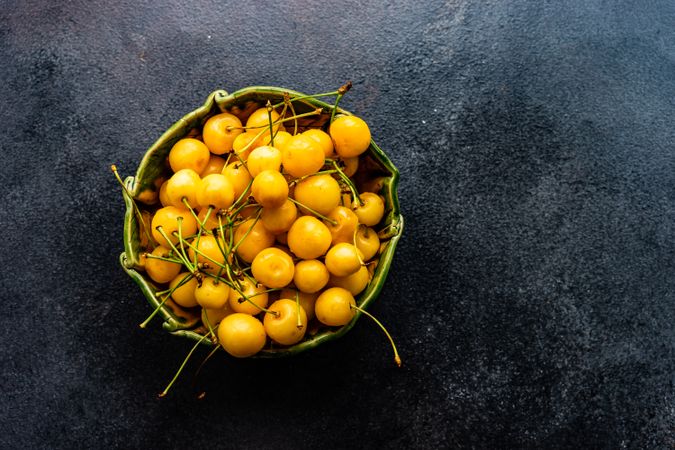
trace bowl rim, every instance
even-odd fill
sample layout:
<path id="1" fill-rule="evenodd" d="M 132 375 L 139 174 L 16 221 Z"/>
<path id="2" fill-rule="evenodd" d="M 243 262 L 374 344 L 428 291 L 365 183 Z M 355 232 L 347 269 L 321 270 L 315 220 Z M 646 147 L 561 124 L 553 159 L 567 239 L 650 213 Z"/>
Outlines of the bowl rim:
<path id="1" fill-rule="evenodd" d="M 280 97 L 287 93 L 293 97 L 307 95 L 300 92 L 275 86 L 249 86 L 229 94 L 223 90 L 213 91 L 202 105 L 181 118 L 165 131 L 145 153 L 139 165 L 135 176 L 126 178 L 125 185 L 133 197 L 138 198 L 148 189 L 157 189 L 152 184 L 155 180 L 145 179 L 158 172 L 152 165 L 158 161 L 166 159 L 163 155 L 174 142 L 183 137 L 201 121 L 206 120 L 216 107 L 222 112 L 243 101 L 256 96 L 265 99 L 271 96 Z M 357 304 L 365 310 L 380 294 L 390 268 L 396 246 L 403 233 L 404 221 L 400 211 L 398 193 L 399 171 L 376 143 L 371 139 L 370 145 L 364 154 L 368 153 L 391 174 L 383 179 L 383 185 L 380 194 L 385 196 L 385 203 L 392 206 L 384 218 L 385 227 L 379 233 L 386 242 L 370 282 L 365 291 L 356 296 Z M 159 306 L 160 302 L 155 295 L 157 288 L 154 283 L 146 279 L 138 269 L 139 259 L 134 239 L 138 237 L 138 225 L 134 226 L 136 218 L 133 212 L 132 201 L 128 194 L 123 191 L 126 208 L 124 224 L 124 251 L 119 258 L 121 266 L 140 288 L 153 309 Z M 264 349 L 252 357 L 261 358 L 288 356 L 305 351 L 342 336 L 353 327 L 362 314 L 358 310 L 353 319 L 342 327 L 325 329 L 310 338 L 292 346 L 269 349 Z M 186 337 L 208 346 L 215 345 L 193 329 L 201 320 L 190 320 L 165 304 L 159 308 L 158 314 L 164 319 L 163 328 L 173 335 Z M 306 98 L 298 101 L 329 112 L 334 106 L 316 98 Z M 343 115 L 354 115 L 350 112 L 339 107 L 336 112 Z"/>

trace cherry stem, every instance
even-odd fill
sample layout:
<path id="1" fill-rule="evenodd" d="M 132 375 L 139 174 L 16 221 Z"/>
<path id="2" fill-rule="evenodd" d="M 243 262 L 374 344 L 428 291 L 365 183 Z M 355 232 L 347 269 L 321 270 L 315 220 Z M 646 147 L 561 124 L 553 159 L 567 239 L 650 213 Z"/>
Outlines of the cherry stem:
<path id="1" fill-rule="evenodd" d="M 305 175 L 290 181 L 288 185 L 293 185 L 298 183 L 310 177 L 317 175 L 330 174 L 337 173 L 337 170 L 331 169 L 329 170 L 325 170 L 316 172 L 311 174 Z"/>
<path id="2" fill-rule="evenodd" d="M 221 345 L 217 345 L 205 358 L 200 364 L 194 376 L 193 381 L 193 387 L 196 386 L 197 379 L 200 374 L 202 369 L 205 365 L 216 352 L 221 349 Z M 206 393 L 207 392 L 203 391 L 197 395 L 197 398 L 201 400 L 205 397 Z M 218 341 L 214 342 L 215 343 Z"/>
<path id="3" fill-rule="evenodd" d="M 273 311 L 263 307 L 261 307 L 251 300 L 251 297 L 255 297 L 255 296 L 263 294 L 265 292 L 259 292 L 254 294 L 250 296 L 246 295 L 240 288 L 236 287 L 234 288 L 244 300 L 250 303 L 255 307 L 259 309 L 263 312 L 274 315 L 276 317 L 280 316 L 278 311 Z M 243 303 L 240 298 L 238 302 Z"/>
<path id="4" fill-rule="evenodd" d="M 194 211 L 192 207 L 190 206 L 188 201 L 186 197 L 183 197 L 181 200 L 182 202 L 187 208 L 191 213 L 193 216 L 199 225 L 200 221 L 197 215 Z"/>
<path id="5" fill-rule="evenodd" d="M 398 367 L 401 367 L 402 363 L 396 347 L 394 342 L 391 336 L 382 323 L 371 314 L 365 310 L 355 305 L 350 304 L 350 308 L 354 309 L 364 314 L 373 320 L 383 331 L 389 340 L 393 349 L 394 353 L 394 360 Z"/>
<path id="6" fill-rule="evenodd" d="M 288 104 L 291 110 L 292 115 L 295 117 L 296 115 L 296 113 L 293 105 L 291 101 L 289 100 Z M 298 127 L 298 125 L 297 116 L 294 120 L 294 135 L 297 135 Z"/>
<path id="7" fill-rule="evenodd" d="M 297 325 L 296 325 L 298 329 L 301 329 L 303 326 L 301 322 L 300 308 L 299 299 L 299 291 L 296 290 L 295 294 L 296 310 L 297 321 Z"/>
<path id="8" fill-rule="evenodd" d="M 333 159 L 332 164 L 340 176 L 343 182 L 347 185 L 351 192 L 353 198 L 353 202 L 358 202 L 360 206 L 365 205 L 361 198 L 356 187 L 352 181 L 340 168 L 337 162 Z"/>
<path id="9" fill-rule="evenodd" d="M 339 88 L 331 114 L 330 120 L 329 123 L 330 124 L 334 121 L 335 115 L 338 108 L 338 105 L 342 97 L 350 90 L 352 86 L 352 82 L 348 81 L 347 83 Z"/>
<path id="10" fill-rule="evenodd" d="M 300 207 L 305 209 L 311 213 L 335 226 L 339 223 L 336 221 L 325 216 L 316 211 L 300 202 L 290 197 L 288 199 Z"/>
<path id="11" fill-rule="evenodd" d="M 145 256 L 147 258 L 160 260 L 164 261 L 178 264 L 182 264 L 181 260 L 163 257 L 151 254 L 152 253 L 146 253 Z"/>
<path id="12" fill-rule="evenodd" d="M 364 224 L 357 224 L 353 234 L 353 244 L 356 249 L 357 249 L 356 254 L 359 261 L 360 265 L 364 266 L 366 265 L 362 258 L 361 257 L 360 253 L 358 250 L 357 242 L 356 241 L 356 237 L 360 228 Z"/>
<path id="13" fill-rule="evenodd" d="M 166 234 L 163 229 L 161 225 L 160 225 L 156 227 L 157 230 L 167 242 L 170 246 L 171 248 L 181 261 L 183 265 L 184 265 L 190 269 L 192 269 L 190 265 L 175 246 L 173 243 Z M 190 271 L 193 272 L 193 270 Z"/>
<path id="14" fill-rule="evenodd" d="M 259 220 L 262 213 L 262 208 L 261 206 L 258 210 L 254 221 L 249 228 L 242 237 L 237 243 L 231 251 L 233 253 L 235 253 L 238 248 L 250 233 L 253 228 Z"/>
<path id="15" fill-rule="evenodd" d="M 272 113 L 274 110 L 271 103 L 269 99 L 268 100 L 266 106 L 268 114 L 269 127 L 270 133 L 270 146 L 274 147 L 274 133 L 273 124 Z"/>
<path id="16" fill-rule="evenodd" d="M 157 306 L 149 316 L 138 326 L 143 329 L 150 323 L 150 322 L 155 316 L 170 297 L 173 292 L 177 289 L 182 286 L 190 280 L 193 276 L 191 274 L 184 277 L 178 284 L 167 291 L 163 299 Z M 160 295 L 160 293 L 156 293 L 155 295 Z"/>
<path id="17" fill-rule="evenodd" d="M 187 241 L 183 239 L 182 234 L 182 223 L 183 219 L 180 215 L 177 219 L 177 225 L 178 237 L 181 251 L 184 258 L 186 262 L 191 263 L 186 265 L 193 274 L 197 268 L 197 257 L 195 254 L 195 259 L 194 266 L 192 265 L 190 260 L 185 251 L 184 244 L 187 244 Z M 197 241 L 201 235 L 201 234 L 197 236 Z"/>
<path id="18" fill-rule="evenodd" d="M 184 242 L 184 244 L 194 251 L 196 255 L 201 256 L 213 263 L 217 266 L 225 269 L 227 266 L 215 260 L 209 256 L 205 254 L 199 250 L 194 246 L 188 242 Z"/>
<path id="19" fill-rule="evenodd" d="M 308 95 L 299 96 L 291 98 L 286 92 L 284 95 L 285 99 L 284 101 L 276 104 L 272 106 L 275 108 L 282 105 L 286 102 L 286 97 L 288 97 L 288 102 L 293 102 L 309 98 L 315 98 L 332 96 L 340 94 L 337 90 L 336 91 L 324 93 Z"/>
<path id="20" fill-rule="evenodd" d="M 129 198 L 131 202 L 134 213 L 138 222 L 139 228 L 142 228 L 145 235 L 151 248 L 155 249 L 154 241 L 146 226 L 142 216 L 142 214 L 135 200 L 127 188 L 120 176 L 117 169 L 116 165 L 111 165 L 111 169 L 116 179 L 121 186 L 123 190 Z"/>
<path id="21" fill-rule="evenodd" d="M 170 389 L 177 379 L 194 352 L 203 341 L 212 333 L 208 333 L 200 339 L 197 342 L 192 348 L 186 357 L 176 373 L 173 378 L 164 390 L 158 395 L 160 398 L 165 397 L 168 393 Z"/>

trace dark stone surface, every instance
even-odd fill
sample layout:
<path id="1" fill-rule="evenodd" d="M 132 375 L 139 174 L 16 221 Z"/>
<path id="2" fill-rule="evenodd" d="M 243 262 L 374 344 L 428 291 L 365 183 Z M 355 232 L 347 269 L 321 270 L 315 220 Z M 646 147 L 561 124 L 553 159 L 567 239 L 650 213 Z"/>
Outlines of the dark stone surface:
<path id="1" fill-rule="evenodd" d="M 477 448 L 537 447 L 668 448 L 675 445 L 675 226 L 675 3 L 604 1 L 547 2 L 437 0 L 425 2 L 291 2 L 4 2 L 0 12 L 0 153 L 2 265 L 0 448 L 146 447 Z M 188 371 L 168 399 L 155 399 L 191 345 L 166 335 L 156 326 L 141 332 L 136 326 L 150 310 L 140 292 L 118 266 L 124 205 L 108 166 L 116 162 L 125 174 L 133 173 L 145 149 L 174 121 L 203 102 L 210 91 L 266 83 L 314 93 L 335 88 L 350 78 L 356 85 L 343 104 L 369 121 L 377 141 L 401 170 L 400 198 L 407 224 L 386 288 L 372 310 L 396 335 L 405 366 L 394 369 L 386 340 L 374 326 L 363 321 L 340 342 L 287 361 L 211 361 L 200 383 L 209 393 L 198 402 Z"/>

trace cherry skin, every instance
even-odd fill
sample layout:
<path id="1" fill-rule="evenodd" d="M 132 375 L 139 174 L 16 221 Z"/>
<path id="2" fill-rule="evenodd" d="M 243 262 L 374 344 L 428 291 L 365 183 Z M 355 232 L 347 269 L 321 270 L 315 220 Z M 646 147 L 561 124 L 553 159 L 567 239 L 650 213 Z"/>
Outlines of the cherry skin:
<path id="1" fill-rule="evenodd" d="M 185 198 L 191 207 L 195 207 L 198 205 L 197 196 L 197 191 L 201 183 L 201 179 L 198 174 L 198 173 L 191 169 L 182 169 L 175 173 L 167 182 L 166 195 L 169 202 L 176 207 L 184 207 L 183 198 Z"/>
<path id="2" fill-rule="evenodd" d="M 335 224 L 325 221 L 324 222 L 330 231 L 332 238 L 332 244 L 334 245 L 341 242 L 352 243 L 355 231 L 358 225 L 358 218 L 352 210 L 343 206 L 337 206 L 326 216 L 330 219 L 337 223 Z"/>
<path id="3" fill-rule="evenodd" d="M 254 278 L 269 288 L 282 288 L 286 286 L 293 280 L 294 274 L 294 265 L 291 257 L 284 251 L 274 247 L 270 247 L 259 252 L 254 259 L 251 265 L 252 274 Z"/>
<path id="4" fill-rule="evenodd" d="M 328 174 L 321 174 L 308 177 L 296 184 L 293 195 L 296 200 L 311 209 L 323 215 L 327 215 L 339 204 L 341 195 L 340 187 L 337 181 Z"/>
<path id="5" fill-rule="evenodd" d="M 300 177 L 314 173 L 318 171 L 323 167 L 325 158 L 324 152 L 318 142 L 307 136 L 300 134 L 292 137 L 284 146 L 282 154 L 282 163 L 285 171 L 295 177 Z"/>
<path id="6" fill-rule="evenodd" d="M 266 308 L 269 300 L 269 296 L 264 285 L 261 284 L 255 285 L 250 280 L 246 279 L 241 282 L 242 285 L 241 292 L 252 301 L 248 301 L 235 289 L 231 289 L 228 300 L 230 308 L 234 311 L 239 313 L 243 313 L 251 315 L 258 315 L 263 310 L 260 308 Z"/>
<path id="7" fill-rule="evenodd" d="M 237 117 L 229 113 L 220 113 L 208 119 L 203 128 L 203 139 L 210 152 L 217 155 L 221 155 L 230 152 L 233 147 L 233 142 L 236 137 L 242 133 L 241 122 Z"/>
<path id="8" fill-rule="evenodd" d="M 205 207 L 213 206 L 216 209 L 226 209 L 230 207 L 234 200 L 234 189 L 232 184 L 226 176 L 221 174 L 210 174 L 203 178 L 197 190 L 196 196 L 197 202 L 200 206 Z"/>
<path id="9" fill-rule="evenodd" d="M 374 257 L 379 252 L 380 246 L 380 240 L 375 230 L 369 227 L 361 226 L 359 228 L 354 236 L 354 241 L 357 248 L 362 252 L 364 261 L 367 261 Z"/>
<path id="10" fill-rule="evenodd" d="M 295 267 L 295 271 L 293 281 L 295 285 L 301 292 L 310 293 L 315 293 L 321 290 L 328 282 L 330 277 L 330 273 L 324 264 L 318 260 L 315 259 L 311 260 L 303 260 L 298 262 Z"/>
<path id="11" fill-rule="evenodd" d="M 309 137 L 317 142 L 320 146 L 324 152 L 325 158 L 330 158 L 334 157 L 334 148 L 333 143 L 331 137 L 327 133 L 320 129 L 309 129 L 302 133 L 302 135 Z"/>
<path id="12" fill-rule="evenodd" d="M 168 158 L 171 169 L 175 172 L 185 169 L 191 169 L 199 174 L 205 169 L 209 161 L 210 155 L 208 147 L 202 142 L 196 139 L 190 138 L 184 138 L 176 142 L 170 151 Z"/>
<path id="13" fill-rule="evenodd" d="M 159 194 L 159 198 L 161 205 L 165 207 L 171 205 L 168 198 L 166 194 L 167 182 L 168 181 L 164 181 L 160 187 Z"/>
<path id="14" fill-rule="evenodd" d="M 360 155 L 366 151 L 370 145 L 371 135 L 369 128 L 365 121 L 355 116 L 340 116 L 332 122 L 329 128 L 329 133 L 333 141 L 335 152 L 340 156 L 344 158 L 348 158 Z"/>
<path id="15" fill-rule="evenodd" d="M 222 171 L 225 165 L 226 160 L 219 156 L 211 155 L 207 164 L 205 168 L 200 172 L 200 176 L 203 178 L 211 174 L 218 174 L 222 173 Z"/>
<path id="16" fill-rule="evenodd" d="M 295 221 L 288 232 L 287 239 L 288 245 L 293 254 L 302 259 L 315 259 L 321 256 L 327 251 L 330 246 L 331 240 L 330 230 L 324 224 L 313 216 L 302 216 Z"/>
<path id="17" fill-rule="evenodd" d="M 384 200 L 377 194 L 370 192 L 364 192 L 359 195 L 364 204 L 359 206 L 358 202 L 355 202 L 356 206 L 353 210 L 359 219 L 359 222 L 367 226 L 374 226 L 378 224 L 384 215 L 385 207 Z"/>
<path id="18" fill-rule="evenodd" d="M 199 221 L 208 232 L 209 233 L 215 228 L 219 228 L 219 224 L 217 215 L 217 211 L 211 210 L 207 220 L 206 215 L 209 210 L 209 207 L 203 207 L 199 210 L 198 217 Z M 225 226 L 225 220 L 221 219 L 223 226 Z M 228 231 L 224 228 L 224 232 Z M 203 221 L 206 219 L 206 222 Z"/>
<path id="19" fill-rule="evenodd" d="M 202 322 L 207 328 L 210 323 L 211 327 L 216 327 L 223 319 L 229 315 L 234 313 L 229 306 L 227 301 L 224 306 L 218 309 L 204 308 L 202 309 L 201 318 Z M 208 324 L 206 323 L 208 318 Z"/>
<path id="20" fill-rule="evenodd" d="M 285 299 L 291 299 L 295 302 L 296 292 L 298 296 L 298 301 L 301 307 L 303 308 L 307 315 L 308 320 L 312 320 L 315 316 L 314 310 L 314 306 L 319 293 L 307 293 L 298 291 L 294 289 L 286 288 L 280 292 L 280 298 Z"/>
<path id="21" fill-rule="evenodd" d="M 266 107 L 262 107 L 253 112 L 249 117 L 246 123 L 246 128 L 256 133 L 260 132 L 263 128 L 268 127 L 269 129 L 269 115 Z M 272 110 L 271 114 L 272 122 L 276 122 L 280 118 L 279 114 L 276 110 Z M 280 125 L 279 123 L 275 123 L 272 128 L 275 133 L 279 129 Z"/>
<path id="22" fill-rule="evenodd" d="M 274 235 L 267 230 L 261 221 L 256 221 L 252 217 L 238 226 L 235 231 L 234 240 L 235 245 L 241 241 L 236 250 L 237 255 L 246 262 L 252 262 L 257 254 L 264 249 L 272 246 L 275 240 Z M 246 234 L 248 230 L 248 236 Z"/>
<path id="23" fill-rule="evenodd" d="M 294 203 L 287 199 L 282 206 L 275 208 L 263 208 L 263 211 L 261 215 L 261 220 L 266 229 L 276 235 L 287 232 L 297 218 L 297 208 Z"/>
<path id="24" fill-rule="evenodd" d="M 367 286 L 370 280 L 370 274 L 366 266 L 361 266 L 358 271 L 345 277 L 338 277 L 331 275 L 328 285 L 334 287 L 340 287 L 345 289 L 355 296 L 362 292 Z"/>
<path id="25" fill-rule="evenodd" d="M 218 310 L 224 308 L 226 304 L 229 307 L 228 301 L 230 293 L 230 288 L 223 282 L 209 277 L 205 277 L 201 284 L 195 288 L 194 296 L 197 303 L 204 308 Z"/>
<path id="26" fill-rule="evenodd" d="M 236 201 L 247 189 L 252 179 L 247 169 L 239 162 L 233 162 L 223 168 L 222 174 L 228 178 L 234 190 L 234 197 Z"/>
<path id="27" fill-rule="evenodd" d="M 250 315 L 241 313 L 235 313 L 223 318 L 219 325 L 217 332 L 220 345 L 231 355 L 235 357 L 242 358 L 251 356 L 259 352 L 264 346 L 267 338 L 263 324 L 256 318 Z"/>
<path id="28" fill-rule="evenodd" d="M 254 177 L 251 189 L 251 193 L 257 202 L 264 207 L 271 208 L 276 208 L 282 206 L 288 198 L 288 185 L 285 178 L 278 171 L 268 170 L 264 170 Z"/>
<path id="29" fill-rule="evenodd" d="M 203 270 L 209 273 L 215 274 L 219 272 L 220 268 L 218 264 L 225 265 L 225 257 L 219 246 L 220 239 L 212 235 L 201 235 L 197 241 L 196 237 L 191 243 L 197 250 L 196 260 L 198 264 L 207 264 L 209 268 Z M 192 248 L 188 248 L 188 256 L 191 261 L 195 261 L 195 252 Z"/>
<path id="30" fill-rule="evenodd" d="M 177 304 L 185 308 L 191 308 L 199 305 L 198 304 L 195 298 L 195 290 L 198 283 L 196 278 L 193 277 L 184 283 L 179 287 L 178 287 L 172 292 L 171 297 Z M 172 289 L 180 283 L 186 278 L 191 276 L 191 274 L 187 272 L 182 272 L 170 282 L 169 288 Z"/>
<path id="31" fill-rule="evenodd" d="M 318 320 L 322 323 L 329 326 L 343 326 L 350 322 L 354 316 L 355 312 L 350 305 L 356 305 L 354 297 L 348 290 L 338 287 L 334 287 L 325 290 L 317 299 L 315 305 L 315 314 Z"/>
<path id="32" fill-rule="evenodd" d="M 248 157 L 247 162 L 247 167 L 252 177 L 254 177 L 264 170 L 271 170 L 279 172 L 280 170 L 282 160 L 280 151 L 274 147 L 265 145 L 255 148 Z"/>
<path id="33" fill-rule="evenodd" d="M 294 300 L 286 299 L 280 299 L 273 303 L 269 309 L 271 312 L 264 315 L 264 327 L 267 334 L 274 341 L 282 345 L 292 345 L 300 341 L 304 337 L 307 327 L 307 315 L 303 308 L 297 304 Z"/>
<path id="34" fill-rule="evenodd" d="M 293 135 L 292 135 L 286 131 L 278 131 L 274 137 L 274 147 L 282 151 L 287 143 L 289 142 Z M 264 145 L 270 145 L 269 135 L 264 138 Z"/>
<path id="35" fill-rule="evenodd" d="M 327 252 L 325 258 L 325 264 L 329 272 L 334 275 L 340 277 L 344 277 L 352 274 L 358 271 L 361 266 L 361 252 L 354 245 L 346 243 L 338 243 Z"/>
<path id="36" fill-rule="evenodd" d="M 238 155 L 240 159 L 244 160 L 248 159 L 251 152 L 256 146 L 256 144 L 251 144 L 251 142 L 255 140 L 257 133 L 252 131 L 248 131 L 250 132 L 245 132 L 238 135 L 233 142 L 233 151 Z"/>
<path id="37" fill-rule="evenodd" d="M 149 257 L 145 257 L 145 270 L 149 277 L 154 281 L 158 283 L 166 283 L 172 280 L 180 273 L 181 265 L 171 262 Z M 170 250 L 168 248 L 161 246 L 157 246 L 151 253 L 151 255 L 166 258 L 168 258 L 170 254 Z"/>
<path id="38" fill-rule="evenodd" d="M 181 232 L 183 237 L 195 234 L 197 230 L 197 222 L 190 212 L 184 208 L 179 208 L 172 206 L 168 206 L 158 210 L 153 217 L 151 225 L 152 231 L 152 235 L 156 242 L 167 248 L 171 246 L 169 242 L 164 237 L 157 228 L 160 227 L 165 235 L 169 238 L 170 242 L 174 244 L 178 243 L 179 237 L 173 233 L 178 231 L 178 218 L 181 218 Z"/>
<path id="39" fill-rule="evenodd" d="M 343 162 L 344 162 L 345 166 L 342 170 L 348 177 L 352 177 L 357 171 L 359 166 L 359 156 L 347 158 L 342 158 Z"/>

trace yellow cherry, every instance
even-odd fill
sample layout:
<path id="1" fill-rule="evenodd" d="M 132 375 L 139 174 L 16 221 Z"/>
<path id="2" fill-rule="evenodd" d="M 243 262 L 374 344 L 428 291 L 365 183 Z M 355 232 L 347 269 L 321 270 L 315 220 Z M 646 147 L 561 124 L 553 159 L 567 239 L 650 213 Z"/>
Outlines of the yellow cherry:
<path id="1" fill-rule="evenodd" d="M 273 208 L 264 208 L 260 219 L 267 230 L 276 235 L 287 232 L 297 218 L 297 208 L 294 203 L 287 199 L 281 207 Z"/>
<path id="2" fill-rule="evenodd" d="M 201 183 L 201 179 L 197 172 L 191 169 L 183 169 L 176 172 L 167 182 L 166 195 L 169 202 L 176 207 L 184 207 L 183 199 L 185 198 L 189 205 L 194 208 L 198 205 L 197 198 L 197 191 Z"/>
<path id="3" fill-rule="evenodd" d="M 294 266 L 292 258 L 284 251 L 274 247 L 270 247 L 263 250 L 256 255 L 251 265 L 251 270 L 254 278 L 269 288 L 282 288 L 288 285 L 294 278 Z"/>
<path id="4" fill-rule="evenodd" d="M 217 210 L 230 208 L 234 200 L 234 189 L 228 178 L 224 175 L 218 173 L 208 175 L 202 179 L 197 190 L 197 203 L 203 207 L 213 207 Z"/>
<path id="5" fill-rule="evenodd" d="M 342 170 L 348 177 L 352 177 L 357 171 L 359 166 L 359 156 L 347 158 L 342 158 L 343 162 L 344 162 L 345 166 Z"/>
<path id="6" fill-rule="evenodd" d="M 326 216 L 336 224 L 324 221 L 330 232 L 332 237 L 332 244 L 334 245 L 341 242 L 352 243 L 355 231 L 359 222 L 358 218 L 352 210 L 343 206 L 337 206 Z"/>
<path id="7" fill-rule="evenodd" d="M 308 320 L 312 320 L 315 316 L 314 310 L 314 306 L 319 293 L 309 293 L 301 292 L 295 289 L 285 288 L 280 292 L 280 298 L 285 299 L 290 299 L 295 301 L 297 293 L 299 303 L 302 308 L 306 312 Z"/>
<path id="8" fill-rule="evenodd" d="M 252 131 L 248 131 L 250 132 L 245 132 L 238 135 L 233 142 L 233 148 L 234 152 L 238 155 L 240 159 L 244 160 L 248 159 L 251 152 L 257 145 L 250 143 L 255 140 L 257 133 Z"/>
<path id="9" fill-rule="evenodd" d="M 366 266 L 361 266 L 358 271 L 350 275 L 343 277 L 338 277 L 331 275 L 328 285 L 335 287 L 340 287 L 345 289 L 355 296 L 363 291 L 367 286 L 370 280 L 370 274 Z"/>
<path id="10" fill-rule="evenodd" d="M 203 324 L 208 328 L 209 323 L 212 327 L 216 327 L 224 318 L 233 313 L 233 312 L 229 306 L 229 303 L 226 302 L 224 307 L 218 309 L 204 308 L 202 309 L 201 318 Z"/>
<path id="11" fill-rule="evenodd" d="M 282 154 L 282 164 L 286 172 L 295 177 L 300 177 L 314 173 L 320 170 L 324 166 L 325 155 L 320 145 L 313 139 L 307 136 L 300 134 L 292 137 L 284 146 Z"/>
<path id="12" fill-rule="evenodd" d="M 158 283 L 166 283 L 172 280 L 180 273 L 181 265 L 171 262 L 149 257 L 146 257 L 145 264 L 145 270 L 149 277 L 154 281 Z M 157 246 L 151 253 L 151 255 L 169 259 L 170 251 L 168 248 L 161 246 Z"/>
<path id="13" fill-rule="evenodd" d="M 295 199 L 302 204 L 323 215 L 327 215 L 339 204 L 341 195 L 340 187 L 337 181 L 328 174 L 321 174 L 308 177 L 296 184 L 293 195 Z"/>
<path id="14" fill-rule="evenodd" d="M 225 165 L 226 160 L 219 156 L 214 155 L 210 155 L 209 161 L 204 169 L 200 172 L 200 176 L 203 178 L 208 175 L 213 174 L 218 174 L 222 173 L 222 171 Z"/>
<path id="15" fill-rule="evenodd" d="M 241 122 L 237 117 L 229 113 L 220 113 L 208 119 L 203 128 L 203 139 L 210 152 L 219 155 L 232 151 L 233 146 L 233 142 L 236 137 L 242 133 Z"/>
<path id="16" fill-rule="evenodd" d="M 257 254 L 264 249 L 272 246 L 275 239 L 273 234 L 268 231 L 260 221 L 257 221 L 253 218 L 249 218 L 236 228 L 234 238 L 235 245 L 238 245 L 236 252 L 239 257 L 248 263 L 252 262 Z"/>
<path id="17" fill-rule="evenodd" d="M 159 194 L 159 198 L 161 205 L 165 207 L 171 205 L 168 198 L 166 194 L 167 182 L 168 181 L 164 181 L 160 187 Z"/>
<path id="18" fill-rule="evenodd" d="M 191 244 L 197 249 L 196 256 L 198 264 L 208 265 L 208 268 L 203 270 L 209 273 L 216 274 L 220 271 L 221 267 L 219 265 L 225 265 L 225 257 L 218 244 L 223 245 L 218 237 L 211 235 L 201 235 L 198 239 L 194 239 Z M 189 247 L 188 256 L 191 261 L 195 262 L 195 250 Z"/>
<path id="19" fill-rule="evenodd" d="M 333 142 L 335 151 L 340 157 L 347 158 L 357 156 L 365 152 L 370 145 L 371 135 L 369 128 L 365 121 L 355 116 L 340 116 L 332 122 L 329 128 L 329 133 Z"/>
<path id="20" fill-rule="evenodd" d="M 230 292 L 230 288 L 223 282 L 209 277 L 205 277 L 200 285 L 196 286 L 194 296 L 198 304 L 204 308 L 216 310 L 219 310 L 230 304 L 228 302 Z"/>
<path id="21" fill-rule="evenodd" d="M 312 260 L 305 260 L 299 261 L 296 265 L 293 280 L 294 284 L 300 291 L 308 293 L 314 293 L 320 291 L 328 282 L 330 277 L 330 273 L 324 264 L 318 260 L 314 259 Z"/>
<path id="22" fill-rule="evenodd" d="M 285 178 L 278 171 L 268 170 L 264 170 L 254 177 L 251 188 L 251 192 L 256 201 L 263 207 L 274 208 L 282 206 L 288 198 L 288 185 Z"/>
<path id="23" fill-rule="evenodd" d="M 170 297 L 179 305 L 185 308 L 191 308 L 197 306 L 198 304 L 195 298 L 195 289 L 198 283 L 196 278 L 192 277 L 191 273 L 185 272 L 175 277 L 171 282 L 169 286 L 170 289 L 174 289 Z M 184 282 L 183 281 L 190 276 L 190 279 Z M 181 286 L 177 287 L 181 282 L 184 283 Z"/>
<path id="24" fill-rule="evenodd" d="M 316 141 L 320 146 L 324 152 L 325 158 L 330 158 L 334 157 L 334 148 L 333 143 L 331 137 L 327 133 L 320 129 L 309 129 L 302 133 L 302 134 Z"/>
<path id="25" fill-rule="evenodd" d="M 236 312 L 254 315 L 258 314 L 268 305 L 269 297 L 266 291 L 266 287 L 261 284 L 256 285 L 246 278 L 242 283 L 241 293 L 235 289 L 231 289 L 228 301 L 231 309 Z M 246 300 L 247 297 L 250 301 Z"/>
<path id="26" fill-rule="evenodd" d="M 325 258 L 325 264 L 329 272 L 334 275 L 340 277 L 344 277 L 357 272 L 362 265 L 361 263 L 362 257 L 360 250 L 351 244 L 345 243 L 338 243 L 327 251 Z"/>
<path id="27" fill-rule="evenodd" d="M 217 333 L 220 345 L 231 355 L 235 357 L 242 358 L 251 356 L 259 352 L 264 346 L 267 338 L 263 324 L 256 318 L 248 314 L 234 313 L 224 318 L 219 324 Z"/>
<path id="28" fill-rule="evenodd" d="M 343 326 L 350 322 L 354 316 L 355 312 L 350 305 L 356 305 L 353 295 L 348 290 L 338 287 L 334 287 L 325 290 L 317 299 L 315 305 L 315 314 L 318 320 L 325 325 L 334 326 Z"/>
<path id="29" fill-rule="evenodd" d="M 171 149 L 168 158 L 171 169 L 175 172 L 184 169 L 191 169 L 198 174 L 204 170 L 209 162 L 210 154 L 209 150 L 205 144 L 197 139 L 188 138 L 178 140 Z"/>
<path id="30" fill-rule="evenodd" d="M 362 252 L 364 261 L 367 261 L 374 257 L 378 252 L 380 248 L 380 241 L 378 235 L 373 228 L 361 226 L 355 234 L 354 239 L 356 247 Z"/>
<path id="31" fill-rule="evenodd" d="M 370 192 L 364 192 L 359 195 L 364 204 L 360 205 L 356 201 L 354 211 L 359 219 L 359 222 L 367 226 L 374 226 L 378 224 L 384 215 L 385 207 L 384 200 L 377 194 Z"/>
<path id="32" fill-rule="evenodd" d="M 295 221 L 288 232 L 287 239 L 288 245 L 293 254 L 302 259 L 315 259 L 323 255 L 329 249 L 331 242 L 331 236 L 327 227 L 320 221 L 312 216 L 302 216 Z"/>
<path id="33" fill-rule="evenodd" d="M 265 145 L 255 148 L 248 157 L 247 162 L 247 167 L 252 177 L 254 177 L 264 170 L 280 171 L 281 163 L 281 152 L 275 147 Z"/>
<path id="34" fill-rule="evenodd" d="M 223 168 L 222 174 L 227 177 L 233 187 L 235 200 L 239 198 L 247 189 L 252 179 L 247 169 L 239 162 L 233 162 Z"/>
<path id="35" fill-rule="evenodd" d="M 273 303 L 264 317 L 264 327 L 267 334 L 274 341 L 282 345 L 292 345 L 300 341 L 304 337 L 307 327 L 307 316 L 305 311 L 294 300 L 286 299 L 280 299 Z"/>
<path id="36" fill-rule="evenodd" d="M 172 206 L 167 206 L 158 210 L 153 217 L 151 225 L 152 231 L 152 235 L 156 242 L 165 247 L 169 248 L 171 245 L 169 241 L 174 244 L 178 243 L 179 238 L 177 235 L 179 217 L 181 221 L 181 233 L 183 238 L 195 234 L 197 230 L 197 222 L 190 212 L 185 208 L 180 208 Z M 157 229 L 161 227 L 162 233 Z M 170 240 L 167 241 L 164 236 Z"/>

